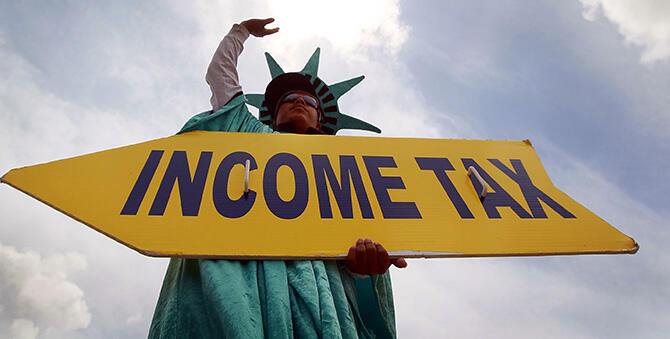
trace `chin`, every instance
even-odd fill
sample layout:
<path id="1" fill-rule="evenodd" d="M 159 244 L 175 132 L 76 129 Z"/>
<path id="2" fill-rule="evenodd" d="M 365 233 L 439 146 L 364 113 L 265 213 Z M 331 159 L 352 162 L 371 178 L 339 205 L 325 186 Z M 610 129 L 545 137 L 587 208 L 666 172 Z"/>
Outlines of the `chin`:
<path id="1" fill-rule="evenodd" d="M 308 128 L 313 127 L 313 126 L 303 121 L 294 121 L 292 125 L 293 125 L 294 130 L 299 133 L 301 133 L 307 130 Z"/>
<path id="2" fill-rule="evenodd" d="M 306 132 L 309 128 L 313 128 L 318 130 L 321 127 L 317 124 L 313 124 L 309 122 L 305 119 L 290 119 L 292 120 L 283 121 L 277 124 L 275 128 L 278 131 L 285 132 L 298 133 L 302 133 Z"/>
<path id="3" fill-rule="evenodd" d="M 314 125 L 312 123 L 305 115 L 294 115 L 286 122 L 290 122 L 293 125 L 297 127 L 302 127 L 304 126 L 306 128 Z"/>

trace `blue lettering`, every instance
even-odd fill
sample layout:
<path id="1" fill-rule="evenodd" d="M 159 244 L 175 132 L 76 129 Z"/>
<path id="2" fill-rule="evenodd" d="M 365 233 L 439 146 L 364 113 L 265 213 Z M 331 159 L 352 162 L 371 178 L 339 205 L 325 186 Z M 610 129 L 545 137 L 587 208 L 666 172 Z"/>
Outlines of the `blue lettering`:
<path id="1" fill-rule="evenodd" d="M 195 173 L 192 180 L 191 177 L 187 157 L 185 151 L 174 151 L 160 185 L 156 196 L 150 210 L 149 215 L 163 215 L 169 198 L 171 194 L 175 181 L 178 183 L 182 213 L 183 216 L 197 216 L 200 208 L 204 187 L 212 156 L 212 152 L 201 152 Z"/>
<path id="2" fill-rule="evenodd" d="M 287 153 L 278 153 L 271 157 L 266 165 L 264 172 L 263 181 L 264 198 L 269 209 L 276 216 L 283 219 L 292 219 L 296 218 L 302 214 L 307 206 L 309 193 L 307 173 L 304 166 L 299 159 L 295 155 Z M 277 175 L 278 169 L 282 166 L 287 166 L 292 170 L 295 180 L 295 193 L 292 199 L 288 201 L 283 201 L 279 195 L 277 189 Z"/>
<path id="3" fill-rule="evenodd" d="M 242 195 L 239 199 L 235 200 L 230 199 L 227 191 L 230 172 L 235 165 L 240 164 L 244 165 L 245 161 L 250 159 L 250 172 L 258 168 L 257 164 L 253 156 L 245 152 L 233 152 L 225 157 L 221 162 L 216 172 L 213 184 L 213 201 L 216 209 L 220 215 L 230 218 L 238 218 L 247 214 L 252 207 L 255 201 L 257 193 L 251 189 Z"/>
<path id="4" fill-rule="evenodd" d="M 532 218 L 532 216 L 517 202 L 471 158 L 462 158 L 462 162 L 465 168 L 466 169 L 472 166 L 478 171 L 481 176 L 486 182 L 495 192 L 491 193 L 487 193 L 486 197 L 481 202 L 489 218 L 501 218 L 501 217 L 497 209 L 499 207 L 509 207 L 521 218 Z M 476 191 L 479 192 L 482 188 L 475 177 L 471 175 L 470 179 Z"/>
<path id="5" fill-rule="evenodd" d="M 513 180 L 518 184 L 524 197 L 528 204 L 534 218 L 548 218 L 540 203 L 540 199 L 564 218 L 576 218 L 575 216 L 534 185 L 523 165 L 519 159 L 509 159 L 515 171 L 513 171 L 507 167 L 498 159 L 488 159 L 491 163 Z"/>
<path id="6" fill-rule="evenodd" d="M 391 168 L 397 168 L 395 161 L 392 157 L 384 156 L 362 156 L 365 164 L 384 218 L 393 219 L 420 219 L 421 215 L 414 202 L 392 202 L 387 189 L 406 189 L 401 177 L 382 176 L 379 170 L 380 167 Z"/>
<path id="7" fill-rule="evenodd" d="M 429 158 L 417 157 L 415 159 L 421 170 L 429 170 L 433 171 L 436 177 L 459 214 L 461 218 L 475 218 L 449 178 L 445 172 L 454 170 L 453 166 L 447 158 Z"/>
<path id="8" fill-rule="evenodd" d="M 312 158 L 321 218 L 332 219 L 333 215 L 326 183 L 327 178 L 340 211 L 342 218 L 353 218 L 353 210 L 351 192 L 350 177 L 357 196 L 358 202 L 361 212 L 363 218 L 374 218 L 368 197 L 365 188 L 363 184 L 361 175 L 354 156 L 340 155 L 340 180 L 339 184 L 327 155 L 313 154 Z"/>
<path id="9" fill-rule="evenodd" d="M 121 215 L 136 215 L 157 168 L 164 152 L 161 150 L 152 150 L 147 159 L 132 190 L 131 191 L 123 208 L 122 207 Z"/>

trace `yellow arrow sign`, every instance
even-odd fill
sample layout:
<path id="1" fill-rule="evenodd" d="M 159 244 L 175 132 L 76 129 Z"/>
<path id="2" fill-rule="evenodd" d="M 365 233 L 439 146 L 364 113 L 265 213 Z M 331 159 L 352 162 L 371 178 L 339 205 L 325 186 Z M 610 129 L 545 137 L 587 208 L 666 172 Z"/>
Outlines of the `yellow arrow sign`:
<path id="1" fill-rule="evenodd" d="M 545 255 L 556 254 L 635 253 L 638 247 L 634 240 L 614 228 L 552 185 L 529 141 L 491 141 L 261 134 L 197 131 L 120 148 L 13 170 L 2 177 L 3 181 L 83 223 L 146 255 L 221 258 L 317 258 L 343 256 L 357 238 L 370 238 L 383 244 L 392 255 L 412 257 Z"/>

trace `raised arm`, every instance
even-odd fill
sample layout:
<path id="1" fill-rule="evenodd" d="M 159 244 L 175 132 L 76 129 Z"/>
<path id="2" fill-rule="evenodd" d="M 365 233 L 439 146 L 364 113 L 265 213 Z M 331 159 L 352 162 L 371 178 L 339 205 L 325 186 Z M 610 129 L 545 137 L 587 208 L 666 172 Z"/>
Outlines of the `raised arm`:
<path id="1" fill-rule="evenodd" d="M 275 33 L 280 29 L 278 28 L 268 29 L 264 27 L 275 20 L 271 18 L 266 19 L 251 19 L 238 24 L 233 25 L 229 33 L 223 38 L 218 47 L 207 70 L 206 80 L 210 87 L 212 93 L 211 102 L 213 111 L 217 111 L 234 97 L 242 92 L 236 67 L 238 58 L 243 50 L 243 44 L 250 34 L 259 37 Z"/>

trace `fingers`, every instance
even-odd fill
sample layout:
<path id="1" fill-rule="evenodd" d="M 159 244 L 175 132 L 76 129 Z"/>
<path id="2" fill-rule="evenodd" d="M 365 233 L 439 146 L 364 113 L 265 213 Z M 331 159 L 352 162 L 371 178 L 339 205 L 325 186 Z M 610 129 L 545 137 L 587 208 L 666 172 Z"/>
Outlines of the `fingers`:
<path id="1" fill-rule="evenodd" d="M 276 27 L 271 29 L 265 28 L 265 26 L 275 21 L 275 19 L 273 18 L 268 18 L 261 21 L 263 30 L 261 34 L 262 34 L 262 36 L 273 34 L 278 32 L 280 28 Z"/>
<path id="2" fill-rule="evenodd" d="M 268 35 L 276 33 L 279 31 L 279 27 L 275 27 L 277 28 L 267 29 L 265 29 L 264 34 L 264 35 Z"/>
<path id="3" fill-rule="evenodd" d="M 366 248 L 364 240 L 360 239 L 356 242 L 356 261 L 357 259 L 356 267 L 358 271 L 354 271 L 357 273 L 366 274 L 367 265 L 367 257 Z"/>
<path id="4" fill-rule="evenodd" d="M 246 27 L 250 34 L 257 37 L 261 37 L 279 32 L 279 28 L 277 27 L 270 29 L 266 28 L 265 26 L 275 21 L 275 18 L 267 18 L 265 19 L 250 19 L 242 22 L 241 24 Z"/>
<path id="5" fill-rule="evenodd" d="M 357 272 L 358 270 L 357 266 L 356 253 L 356 247 L 355 245 L 350 247 L 346 260 L 346 264 L 348 269 L 353 272 Z"/>
<path id="6" fill-rule="evenodd" d="M 390 261 L 388 253 L 383 246 L 379 243 L 375 243 L 376 247 L 377 267 L 377 274 L 381 274 L 385 273 L 390 265 Z"/>
<path id="7" fill-rule="evenodd" d="M 349 270 L 354 273 L 370 275 L 384 274 L 392 264 L 400 268 L 407 267 L 407 263 L 404 258 L 390 258 L 388 253 L 384 247 L 379 243 L 372 242 L 370 239 L 358 239 L 354 245 L 350 247 L 346 260 L 346 265 Z"/>
<path id="8" fill-rule="evenodd" d="M 403 258 L 395 258 L 397 259 L 392 259 L 391 261 L 393 265 L 399 268 L 404 268 L 408 266 L 408 265 L 405 259 Z"/>
<path id="9" fill-rule="evenodd" d="M 367 258 L 366 259 L 366 264 L 365 269 L 367 273 L 371 275 L 374 274 L 379 274 L 379 269 L 377 261 L 377 248 L 373 242 L 369 239 L 365 239 L 365 250 Z"/>

